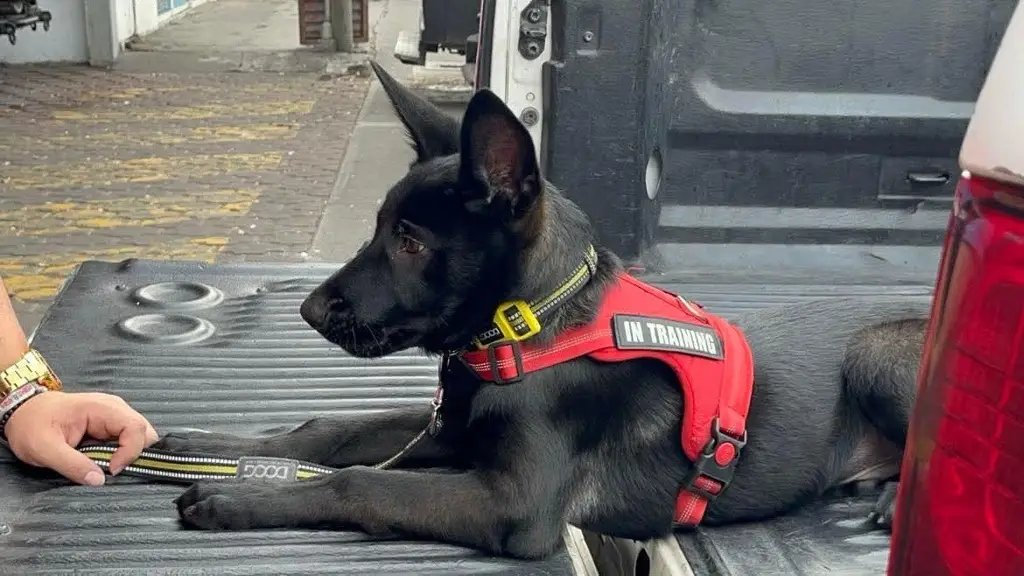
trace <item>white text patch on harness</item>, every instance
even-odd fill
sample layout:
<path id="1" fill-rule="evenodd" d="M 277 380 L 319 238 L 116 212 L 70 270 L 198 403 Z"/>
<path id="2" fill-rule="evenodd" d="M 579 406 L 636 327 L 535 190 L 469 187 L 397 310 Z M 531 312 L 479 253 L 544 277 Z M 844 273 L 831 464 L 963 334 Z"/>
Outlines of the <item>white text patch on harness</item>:
<path id="1" fill-rule="evenodd" d="M 719 360 L 724 358 L 721 341 L 716 331 L 712 327 L 655 317 L 624 315 L 613 315 L 613 323 L 616 348 L 622 349 L 642 349 L 657 350 L 703 356 Z"/>

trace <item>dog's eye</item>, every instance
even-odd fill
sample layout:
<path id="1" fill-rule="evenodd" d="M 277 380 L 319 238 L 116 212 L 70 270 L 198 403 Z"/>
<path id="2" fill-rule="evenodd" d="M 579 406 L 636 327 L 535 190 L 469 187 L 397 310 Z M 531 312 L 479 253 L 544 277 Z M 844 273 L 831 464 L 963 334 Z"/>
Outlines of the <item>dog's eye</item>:
<path id="1" fill-rule="evenodd" d="M 399 251 L 410 254 L 418 254 L 424 250 L 424 245 L 420 242 L 408 236 L 401 236 L 399 246 Z"/>

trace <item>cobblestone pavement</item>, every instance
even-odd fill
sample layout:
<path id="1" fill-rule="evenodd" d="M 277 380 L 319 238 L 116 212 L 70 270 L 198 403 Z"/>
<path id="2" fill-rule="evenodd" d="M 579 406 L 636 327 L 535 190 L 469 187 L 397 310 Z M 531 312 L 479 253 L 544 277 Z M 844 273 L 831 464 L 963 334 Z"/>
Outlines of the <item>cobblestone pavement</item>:
<path id="1" fill-rule="evenodd" d="M 82 67 L 0 68 L 0 271 L 18 304 L 45 308 L 68 273 L 83 259 L 116 260 L 132 257 L 226 261 L 297 261 L 309 248 L 369 84 L 369 78 L 263 73 L 180 74 L 115 72 Z"/>

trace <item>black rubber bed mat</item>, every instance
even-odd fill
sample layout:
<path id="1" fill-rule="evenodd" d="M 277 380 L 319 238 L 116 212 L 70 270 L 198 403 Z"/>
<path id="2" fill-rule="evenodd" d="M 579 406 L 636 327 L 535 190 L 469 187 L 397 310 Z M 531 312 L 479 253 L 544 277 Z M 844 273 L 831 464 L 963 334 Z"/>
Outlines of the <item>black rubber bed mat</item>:
<path id="1" fill-rule="evenodd" d="M 689 533 L 677 535 L 677 541 L 694 574 L 701 576 L 826 576 L 840 574 L 850 576 L 885 576 L 890 542 L 889 533 L 867 523 L 867 519 L 881 491 L 867 490 L 861 494 L 844 496 L 837 495 L 788 515 L 769 521 L 715 529 L 699 528 Z"/>
<path id="2" fill-rule="evenodd" d="M 297 308 L 307 293 L 337 267 L 326 265 L 227 265 L 129 260 L 121 263 L 86 262 L 78 269 L 38 327 L 32 343 L 48 357 L 70 390 L 117 392 L 148 417 L 161 432 L 188 427 L 235 433 L 257 433 L 294 426 L 315 415 L 355 413 L 429 401 L 436 383 L 436 361 L 409 352 L 374 361 L 351 358 L 321 338 L 300 319 Z M 172 500 L 185 488 L 119 476 L 101 488 L 78 487 L 18 464 L 5 452 L 0 470 L 0 574 L 176 575 L 451 574 L 565 575 L 580 573 L 567 550 L 539 563 L 493 558 L 470 549 L 427 542 L 373 539 L 360 533 L 319 531 L 202 532 L 180 529 Z"/>

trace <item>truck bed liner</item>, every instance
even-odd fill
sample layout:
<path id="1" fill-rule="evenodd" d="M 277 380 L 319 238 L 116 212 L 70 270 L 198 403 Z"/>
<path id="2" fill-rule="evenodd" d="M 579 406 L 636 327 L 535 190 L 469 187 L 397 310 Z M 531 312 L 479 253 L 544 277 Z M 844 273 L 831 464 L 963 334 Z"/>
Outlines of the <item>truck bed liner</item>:
<path id="1" fill-rule="evenodd" d="M 888 533 L 868 523 L 867 519 L 879 494 L 878 490 L 868 490 L 858 495 L 836 496 L 773 520 L 714 529 L 699 528 L 692 532 L 677 534 L 676 539 L 694 574 L 705 576 L 812 576 L 841 574 L 851 576 L 879 576 L 885 574 L 890 539 Z"/>
<path id="2" fill-rule="evenodd" d="M 121 395 L 149 417 L 160 430 L 189 427 L 247 434 L 289 428 L 316 414 L 343 414 L 427 401 L 435 383 L 437 361 L 409 352 L 377 360 L 352 359 L 322 339 L 299 319 L 296 308 L 312 287 L 336 267 L 327 265 L 216 265 L 131 260 L 120 263 L 85 262 L 64 288 L 34 336 L 34 344 L 49 357 L 70 390 L 110 391 Z M 180 530 L 171 501 L 183 488 L 118 478 L 100 490 L 74 486 L 14 464 L 8 454 L 0 469 L 0 574 L 374 574 L 578 574 L 594 569 L 576 531 L 567 529 L 567 550 L 542 563 L 493 558 L 456 546 L 372 538 L 352 532 L 290 531 L 215 533 Z M 888 538 L 861 526 L 874 497 L 862 496 L 833 501 L 769 522 L 719 529 L 702 529 L 663 540 L 648 553 L 658 555 L 671 546 L 684 553 L 696 574 L 823 574 L 840 568 L 843 574 L 881 574 Z M 881 294 L 931 295 L 930 278 L 916 274 L 821 278 L 782 271 L 767 273 L 723 269 L 713 273 L 683 272 L 644 275 L 643 279 L 675 291 L 724 316 L 810 298 Z M 674 560 L 651 558 L 653 568 Z"/>
<path id="3" fill-rule="evenodd" d="M 436 381 L 436 361 L 410 352 L 375 361 L 350 358 L 306 326 L 298 315 L 298 305 L 315 284 L 337 268 L 329 265 L 227 265 L 129 260 L 121 263 L 86 262 L 77 270 L 39 326 L 32 342 L 49 358 L 69 390 L 117 392 L 150 418 L 159 431 L 188 427 L 227 432 L 254 433 L 295 426 L 314 415 L 354 413 L 428 401 Z M 101 489 L 73 486 L 50 475 L 20 466 L 0 447 L 0 569 L 0 574 L 172 574 L 176 575 L 447 574 L 570 575 L 593 567 L 575 531 L 567 530 L 567 549 L 545 561 L 525 562 L 491 557 L 469 549 L 427 542 L 376 539 L 354 532 L 302 531 L 207 532 L 181 530 L 172 501 L 185 487 L 153 484 L 126 477 L 114 479 Z"/>

